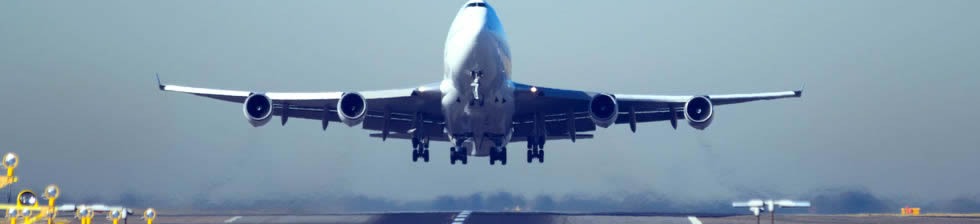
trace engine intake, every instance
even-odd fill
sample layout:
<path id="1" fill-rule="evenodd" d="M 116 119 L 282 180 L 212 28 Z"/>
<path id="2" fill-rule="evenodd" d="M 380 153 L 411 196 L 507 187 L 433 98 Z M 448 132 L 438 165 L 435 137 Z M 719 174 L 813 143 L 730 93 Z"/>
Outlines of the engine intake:
<path id="1" fill-rule="evenodd" d="M 614 95 L 607 94 L 596 94 L 589 103 L 589 113 L 594 123 L 600 127 L 606 128 L 615 123 L 618 116 L 618 103 Z"/>
<path id="2" fill-rule="evenodd" d="M 262 126 L 269 122 L 269 121 L 272 116 L 273 108 L 273 104 L 270 98 L 264 94 L 252 94 L 245 99 L 243 106 L 243 111 L 245 116 L 253 127 L 257 127 Z"/>
<path id="3" fill-rule="evenodd" d="M 684 114 L 686 119 L 691 126 L 699 130 L 702 130 L 708 127 L 713 119 L 713 107 L 712 103 L 710 99 L 704 96 L 696 96 L 691 99 L 685 104 L 684 109 Z"/>
<path id="4" fill-rule="evenodd" d="M 349 126 L 354 126 L 360 124 L 364 120 L 366 113 L 367 103 L 365 98 L 361 94 L 354 92 L 350 93 L 344 93 L 338 101 L 337 112 L 340 118 L 343 123 Z"/>

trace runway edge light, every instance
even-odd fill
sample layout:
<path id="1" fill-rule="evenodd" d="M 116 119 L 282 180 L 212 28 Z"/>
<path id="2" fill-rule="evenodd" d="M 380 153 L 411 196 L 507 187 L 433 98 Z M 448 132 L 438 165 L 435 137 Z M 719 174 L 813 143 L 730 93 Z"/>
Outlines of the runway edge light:
<path id="1" fill-rule="evenodd" d="M 144 212 L 143 218 L 147 220 L 147 224 L 152 224 L 153 219 L 155 219 L 157 212 L 152 208 L 147 208 Z"/>
<path id="2" fill-rule="evenodd" d="M 4 155 L 2 162 L 2 167 L 6 168 L 7 172 L 6 176 L 2 176 L 0 179 L 0 188 L 2 188 L 17 182 L 17 177 L 13 176 L 14 169 L 18 166 L 18 160 L 19 160 L 17 155 L 13 153 L 8 153 Z"/>

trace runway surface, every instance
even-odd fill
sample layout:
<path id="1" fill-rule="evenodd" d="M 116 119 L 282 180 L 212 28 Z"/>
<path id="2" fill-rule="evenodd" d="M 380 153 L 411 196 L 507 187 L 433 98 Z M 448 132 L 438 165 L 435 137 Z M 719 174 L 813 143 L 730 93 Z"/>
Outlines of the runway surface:
<path id="1" fill-rule="evenodd" d="M 156 224 L 181 223 L 195 224 L 200 223 L 222 223 L 245 224 L 265 223 L 269 224 L 334 223 L 374 224 L 391 223 L 429 223 L 446 224 L 533 223 L 557 223 L 566 224 L 589 223 L 622 223 L 683 224 L 719 224 L 723 223 L 738 224 L 756 223 L 756 217 L 745 215 L 680 214 L 622 213 L 595 213 L 591 214 L 569 213 L 493 212 L 461 211 L 459 212 L 404 212 L 382 213 L 301 215 L 162 215 L 152 222 Z M 980 217 L 920 217 L 874 216 L 822 215 L 776 215 L 776 223 L 832 223 L 836 224 L 853 223 L 980 223 Z M 142 219 L 132 218 L 127 223 L 146 223 Z M 760 223 L 770 223 L 769 216 L 763 215 Z M 78 220 L 70 220 L 71 223 L 78 223 Z"/>

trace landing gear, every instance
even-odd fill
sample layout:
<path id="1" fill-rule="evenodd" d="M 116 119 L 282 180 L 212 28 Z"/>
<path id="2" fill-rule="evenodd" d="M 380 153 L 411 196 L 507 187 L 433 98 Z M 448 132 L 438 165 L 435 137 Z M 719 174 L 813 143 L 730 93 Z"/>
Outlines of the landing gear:
<path id="1" fill-rule="evenodd" d="M 419 140 L 415 138 L 413 138 L 412 143 L 413 141 L 413 145 L 412 158 L 413 162 L 417 162 L 419 158 L 422 158 L 424 162 L 429 162 L 429 148 L 428 150 L 429 140 L 426 138 L 421 139 L 423 140 Z"/>
<path id="2" fill-rule="evenodd" d="M 455 165 L 457 160 L 459 160 L 463 165 L 467 164 L 468 157 L 466 153 L 467 149 L 464 147 L 451 147 L 450 150 L 450 154 L 449 152 L 451 164 Z"/>
<path id="3" fill-rule="evenodd" d="M 489 159 L 490 165 L 494 165 L 495 161 L 499 160 L 501 163 L 501 165 L 506 165 L 507 159 L 507 148 L 505 147 L 494 147 L 490 150 L 489 155 Z"/>
<path id="4" fill-rule="evenodd" d="M 539 163 L 543 163 L 544 159 L 544 151 L 543 149 L 539 149 L 537 145 L 533 145 L 528 151 L 527 149 L 527 161 L 528 163 L 532 163 L 535 157 L 536 158 L 538 159 Z"/>
<path id="5" fill-rule="evenodd" d="M 427 149 L 416 149 L 412 151 L 413 155 L 413 162 L 417 162 L 419 158 L 422 158 L 424 162 L 429 162 L 429 150 Z"/>

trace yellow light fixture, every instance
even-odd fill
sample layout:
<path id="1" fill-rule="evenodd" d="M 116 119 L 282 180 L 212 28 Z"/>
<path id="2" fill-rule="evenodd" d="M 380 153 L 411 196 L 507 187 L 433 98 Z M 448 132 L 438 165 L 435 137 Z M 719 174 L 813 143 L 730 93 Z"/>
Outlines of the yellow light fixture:
<path id="1" fill-rule="evenodd" d="M 152 208 L 149 208 L 144 211 L 144 213 L 143 218 L 147 220 L 147 224 L 152 224 L 153 218 L 154 220 L 157 214 L 157 212 Z"/>

